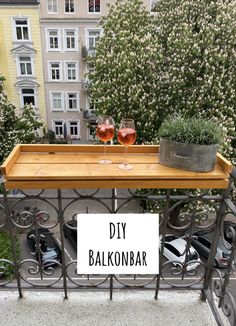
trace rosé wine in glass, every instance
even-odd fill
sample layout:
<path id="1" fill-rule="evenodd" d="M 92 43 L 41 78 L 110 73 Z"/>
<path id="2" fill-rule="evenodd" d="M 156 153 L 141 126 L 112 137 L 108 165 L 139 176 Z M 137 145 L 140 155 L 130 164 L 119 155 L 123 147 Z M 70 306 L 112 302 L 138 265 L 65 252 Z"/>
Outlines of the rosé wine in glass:
<path id="1" fill-rule="evenodd" d="M 113 125 L 105 124 L 100 124 L 102 125 L 98 125 L 96 132 L 98 138 L 104 142 L 110 141 L 114 136 L 114 127 Z"/>
<path id="2" fill-rule="evenodd" d="M 127 158 L 128 150 L 128 146 L 134 144 L 136 139 L 136 133 L 135 129 L 134 120 L 132 119 L 122 119 L 118 133 L 118 142 L 125 146 L 125 162 L 121 164 L 118 165 L 119 168 L 125 170 L 129 170 L 133 168 L 134 167 L 130 164 L 128 164 L 128 156 Z"/>
<path id="3" fill-rule="evenodd" d="M 118 131 L 118 139 L 119 143 L 120 143 L 126 146 L 134 144 L 136 139 L 136 131 L 134 129 L 130 128 L 123 128 Z"/>
<path id="4" fill-rule="evenodd" d="M 114 135 L 114 127 L 113 120 L 111 116 L 101 116 L 100 118 L 99 116 L 97 123 L 96 134 L 99 139 L 104 142 L 103 160 L 102 158 L 99 162 L 99 163 L 105 165 L 113 163 L 110 161 L 112 160 L 106 159 L 106 149 L 107 141 L 109 141 L 113 139 Z"/>

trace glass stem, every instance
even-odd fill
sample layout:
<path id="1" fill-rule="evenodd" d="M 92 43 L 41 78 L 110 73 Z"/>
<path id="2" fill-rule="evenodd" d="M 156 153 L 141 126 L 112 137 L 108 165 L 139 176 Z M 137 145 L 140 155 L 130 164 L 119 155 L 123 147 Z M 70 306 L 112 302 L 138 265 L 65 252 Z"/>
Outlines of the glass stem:
<path id="1" fill-rule="evenodd" d="M 107 150 L 107 142 L 104 142 L 104 159 L 105 161 Z"/>
<path id="2" fill-rule="evenodd" d="M 124 163 L 127 167 L 128 163 L 128 146 L 125 146 L 125 163 Z"/>

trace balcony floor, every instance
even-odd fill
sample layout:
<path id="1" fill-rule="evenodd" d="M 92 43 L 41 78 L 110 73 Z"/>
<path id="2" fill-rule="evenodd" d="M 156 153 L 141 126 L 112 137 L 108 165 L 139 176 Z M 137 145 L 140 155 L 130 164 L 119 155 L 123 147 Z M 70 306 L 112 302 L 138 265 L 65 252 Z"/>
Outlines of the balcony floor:
<path id="1" fill-rule="evenodd" d="M 24 298 L 19 300 L 17 291 L 0 291 L 0 325 L 19 326 L 45 325 L 96 326 L 126 326 L 152 326 L 156 325 L 171 326 L 183 326 L 188 325 L 195 326 L 215 326 L 216 324 L 208 304 L 199 300 L 200 293 L 195 291 L 161 291 L 157 301 L 153 300 L 154 295 L 154 291 L 114 291 L 113 296 L 113 301 L 109 301 L 109 292 L 68 292 L 69 299 L 64 301 L 62 292 L 28 291 L 23 292 Z"/>

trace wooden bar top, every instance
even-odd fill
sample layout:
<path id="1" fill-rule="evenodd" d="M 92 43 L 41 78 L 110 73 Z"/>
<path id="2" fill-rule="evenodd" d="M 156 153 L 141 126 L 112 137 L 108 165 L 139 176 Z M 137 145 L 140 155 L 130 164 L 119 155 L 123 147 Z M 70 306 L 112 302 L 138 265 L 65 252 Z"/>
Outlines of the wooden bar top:
<path id="1" fill-rule="evenodd" d="M 231 164 L 218 153 L 217 162 L 214 170 L 208 173 L 199 173 L 167 167 L 159 163 L 159 147 L 155 145 L 134 145 L 129 147 L 128 160 L 133 166 L 132 170 L 125 171 L 118 168 L 118 165 L 124 161 L 124 147 L 120 145 L 107 146 L 107 157 L 112 160 L 112 164 L 106 165 L 99 164 L 98 161 L 103 158 L 103 145 L 17 145 L 1 167 L 1 172 L 5 179 L 5 184 L 7 189 L 21 188 L 24 189 L 39 189 L 43 188 L 47 189 L 60 188 L 226 188 L 228 184 L 229 173 L 232 168 Z"/>

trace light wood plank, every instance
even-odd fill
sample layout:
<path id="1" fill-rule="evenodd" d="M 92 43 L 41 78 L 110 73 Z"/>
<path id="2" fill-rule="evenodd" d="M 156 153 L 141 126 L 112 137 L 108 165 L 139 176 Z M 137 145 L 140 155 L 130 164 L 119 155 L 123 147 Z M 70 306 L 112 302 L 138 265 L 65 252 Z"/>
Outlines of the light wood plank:
<path id="1" fill-rule="evenodd" d="M 233 167 L 230 161 L 229 161 L 225 158 L 219 153 L 217 153 L 217 163 L 222 169 L 225 173 L 231 173 L 233 168 Z"/>
<path id="2" fill-rule="evenodd" d="M 217 167 L 212 172 L 206 173 L 199 173 L 167 167 L 160 164 L 134 164 L 132 170 L 125 171 L 118 168 L 117 164 L 104 165 L 98 164 L 69 164 L 71 163 L 65 164 L 21 164 L 19 163 L 14 165 L 14 166 L 8 175 L 8 180 L 31 180 L 44 179 L 59 180 L 66 179 L 70 180 L 77 179 L 89 179 L 93 178 L 102 179 L 133 179 L 131 178 L 140 179 L 184 179 L 186 180 L 196 178 L 212 180 L 210 179 L 225 179 L 225 174 Z"/>
<path id="3" fill-rule="evenodd" d="M 56 180 L 52 182 L 53 181 L 48 180 L 34 181 L 6 181 L 5 184 L 7 189 L 74 189 L 79 189 L 88 188 L 92 189 L 97 188 L 127 188 L 131 189 L 140 188 L 150 188 L 169 189 L 173 189 L 177 188 L 182 189 L 208 189 L 212 188 L 217 189 L 223 189 L 227 188 L 229 183 L 228 179 L 213 180 L 212 179 L 210 183 L 209 180 L 197 180 L 188 180 L 188 182 L 185 180 L 88 180 L 84 180 L 76 181 L 78 180 L 66 181 L 64 180 L 60 181 Z"/>
<path id="4" fill-rule="evenodd" d="M 103 153 L 94 153 L 96 154 L 86 153 L 80 154 L 74 153 L 75 154 L 68 153 L 46 154 L 41 154 L 21 153 L 16 162 L 17 165 L 19 163 L 24 164 L 39 164 L 37 163 L 44 164 L 66 164 L 71 163 L 76 164 L 87 163 L 97 164 L 103 157 Z M 128 157 L 128 161 L 132 163 L 138 164 L 143 163 L 159 163 L 159 155 L 155 153 L 154 154 L 148 153 L 145 154 L 141 153 L 140 154 L 134 153 L 129 153 Z M 113 163 L 119 163 L 124 161 L 124 155 L 110 153 L 106 155 Z"/>
<path id="5" fill-rule="evenodd" d="M 6 175 L 8 174 L 15 163 L 20 154 L 20 145 L 16 145 L 10 154 L 4 162 L 1 167 L 1 174 L 5 176 Z"/>
<path id="6" fill-rule="evenodd" d="M 103 153 L 104 147 L 103 145 L 87 145 L 80 144 L 76 145 L 72 145 L 64 144 L 66 145 L 54 144 L 53 145 L 47 144 L 22 144 L 21 147 L 21 152 L 42 153 L 42 152 L 49 153 L 53 152 L 57 153 L 61 152 L 66 153 L 71 153 L 75 152 L 84 153 Z M 159 145 L 133 145 L 128 147 L 128 152 L 149 153 L 159 153 Z M 124 146 L 120 145 L 107 145 L 107 153 L 124 153 Z"/>

